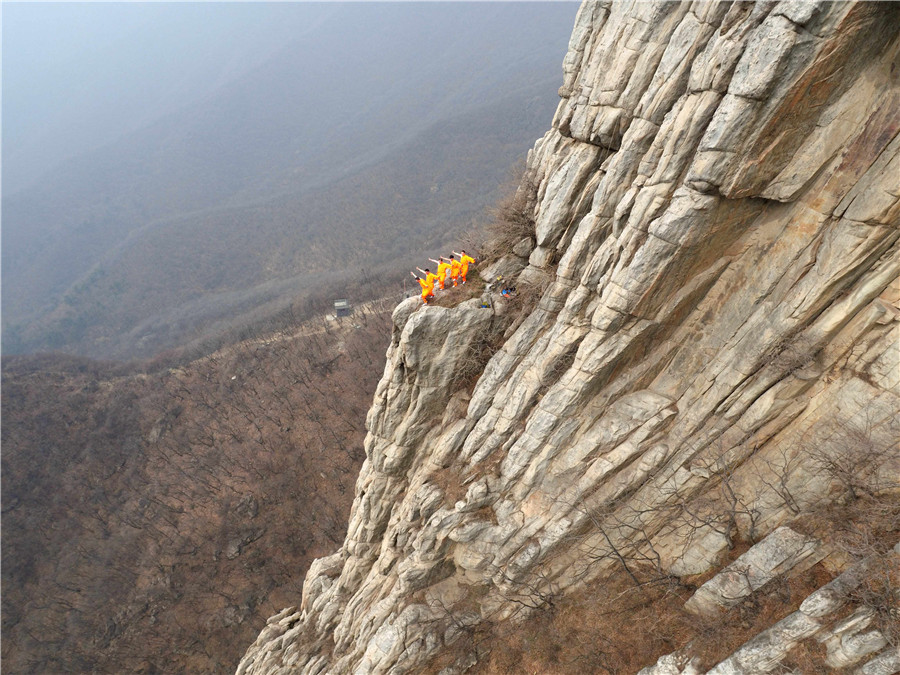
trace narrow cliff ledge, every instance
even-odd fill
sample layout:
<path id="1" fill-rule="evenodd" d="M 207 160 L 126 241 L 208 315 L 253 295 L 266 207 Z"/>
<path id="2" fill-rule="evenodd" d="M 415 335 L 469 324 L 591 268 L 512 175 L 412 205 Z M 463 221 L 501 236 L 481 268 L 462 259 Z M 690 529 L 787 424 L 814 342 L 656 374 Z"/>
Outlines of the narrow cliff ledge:
<path id="1" fill-rule="evenodd" d="M 367 421 L 366 461 L 361 471 L 346 541 L 339 552 L 312 564 L 300 605 L 273 617 L 239 665 L 238 673 L 416 673 L 468 627 L 486 619 L 498 621 L 551 584 L 557 593 L 571 591 L 610 571 L 622 551 L 647 551 L 666 573 L 681 576 L 713 570 L 736 538 L 758 542 L 803 511 L 854 489 L 831 469 L 850 447 L 867 490 L 898 490 L 900 263 L 900 7 L 889 3 L 790 2 L 585 2 L 576 20 L 553 127 L 529 154 L 527 173 L 537 187 L 533 247 L 518 284 L 547 284 L 539 303 L 487 362 L 471 393 L 457 374 L 481 363 L 480 343 L 503 333 L 504 319 L 474 300 L 454 308 L 397 306 L 388 362 Z M 700 606 L 718 591 L 706 589 L 694 603 Z M 751 672 L 731 663 L 715 672 Z"/>

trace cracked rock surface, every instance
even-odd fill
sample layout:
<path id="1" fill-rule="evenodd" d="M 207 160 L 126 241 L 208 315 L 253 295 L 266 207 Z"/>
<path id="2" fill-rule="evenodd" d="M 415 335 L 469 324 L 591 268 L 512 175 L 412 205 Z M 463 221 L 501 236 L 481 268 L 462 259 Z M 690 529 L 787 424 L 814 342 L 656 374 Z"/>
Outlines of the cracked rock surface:
<path id="1" fill-rule="evenodd" d="M 486 363 L 471 392 L 456 380 L 498 317 L 474 300 L 454 308 L 419 307 L 414 298 L 397 306 L 386 368 L 368 417 L 367 458 L 359 477 L 346 540 L 339 552 L 312 565 L 298 606 L 273 617 L 239 664 L 238 673 L 416 673 L 470 625 L 511 614 L 515 601 L 551 583 L 559 592 L 574 591 L 610 568 L 614 553 L 649 547 L 667 572 L 681 576 L 708 571 L 738 534 L 759 541 L 797 511 L 834 496 L 840 487 L 821 467 L 861 437 L 878 460 L 864 478 L 876 487 L 896 480 L 900 368 L 900 134 L 900 6 L 888 3 L 787 2 L 584 2 L 564 62 L 560 104 L 551 128 L 529 153 L 527 173 L 537 186 L 534 239 L 518 285 L 550 280 L 538 304 Z M 844 666 L 875 654 L 866 672 L 882 672 L 895 660 L 861 614 L 826 638 L 831 662 Z M 780 644 L 817 632 L 816 614 L 799 610 L 714 672 L 746 672 L 752 660 L 777 659 Z M 779 558 L 754 567 L 754 579 L 724 580 L 696 601 L 709 604 L 740 583 L 756 584 L 808 554 L 810 543 L 781 531 L 771 543 Z M 692 672 L 673 655 L 658 672 Z M 736 515 L 735 503 L 754 505 Z"/>

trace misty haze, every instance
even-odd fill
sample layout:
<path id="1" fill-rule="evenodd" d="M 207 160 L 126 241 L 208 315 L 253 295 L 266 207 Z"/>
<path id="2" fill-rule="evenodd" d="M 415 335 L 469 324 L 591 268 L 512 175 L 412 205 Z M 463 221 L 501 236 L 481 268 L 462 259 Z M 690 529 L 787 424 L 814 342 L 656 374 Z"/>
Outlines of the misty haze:
<path id="1" fill-rule="evenodd" d="M 3 353 L 56 350 L 110 359 L 144 357 L 188 344 L 201 351 L 265 323 L 322 312 L 336 296 L 363 301 L 390 289 L 401 291 L 408 266 L 458 241 L 513 178 L 510 170 L 552 120 L 564 52 L 577 6 L 572 3 L 317 3 L 55 4 L 3 3 Z"/>
<path id="2" fill-rule="evenodd" d="M 393 307 L 412 284 L 408 270 L 459 245 L 516 182 L 516 168 L 553 119 L 562 78 L 561 66 L 577 7 L 574 3 L 127 3 L 3 3 L 2 195 L 3 507 L 2 663 L 4 673 L 101 672 L 185 673 L 230 672 L 267 618 L 298 597 L 310 562 L 333 551 L 344 535 L 363 452 L 366 412 L 384 367 Z M 327 320 L 337 298 L 348 298 L 354 309 L 351 321 Z"/>

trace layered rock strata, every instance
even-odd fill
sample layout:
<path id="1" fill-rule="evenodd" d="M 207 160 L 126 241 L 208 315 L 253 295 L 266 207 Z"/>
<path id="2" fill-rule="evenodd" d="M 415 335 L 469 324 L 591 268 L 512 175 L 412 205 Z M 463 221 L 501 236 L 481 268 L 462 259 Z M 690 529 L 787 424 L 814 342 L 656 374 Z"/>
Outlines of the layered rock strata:
<path id="1" fill-rule="evenodd" d="M 539 301 L 487 362 L 470 395 L 463 377 L 503 320 L 474 300 L 454 308 L 420 307 L 411 299 L 398 306 L 386 370 L 368 418 L 367 459 L 360 475 L 346 541 L 339 552 L 314 564 L 307 576 L 301 604 L 274 617 L 240 663 L 238 673 L 416 673 L 471 625 L 512 615 L 525 599 L 572 591 L 627 560 L 653 560 L 666 574 L 691 575 L 711 569 L 737 537 L 757 542 L 796 514 L 854 489 L 897 490 L 898 454 L 900 283 L 900 7 L 889 3 L 786 2 L 586 2 L 580 10 L 564 65 L 562 97 L 552 128 L 529 153 L 527 176 L 536 189 L 534 238 L 515 250 L 528 260 L 517 285 L 545 288 Z M 723 663 L 715 672 L 740 672 Z"/>
<path id="2" fill-rule="evenodd" d="M 900 545 L 897 550 L 863 559 L 804 599 L 797 610 L 755 636 L 710 670 L 701 670 L 689 647 L 676 653 L 663 656 L 652 666 L 642 669 L 638 675 L 699 675 L 702 671 L 714 675 L 751 675 L 776 671 L 785 657 L 805 639 L 814 639 L 825 646 L 826 655 L 823 666 L 833 669 L 852 668 L 859 675 L 890 675 L 900 671 L 900 650 L 874 625 L 875 611 L 870 607 L 858 607 L 844 618 L 839 613 L 848 605 L 848 596 L 870 577 L 872 568 L 878 565 L 900 569 Z M 688 602 L 695 610 L 712 611 L 732 605 L 735 598 L 726 596 L 720 591 L 735 590 L 738 597 L 748 595 L 749 591 L 741 585 L 760 587 L 793 567 L 813 553 L 823 554 L 815 541 L 782 526 L 707 583 Z M 786 563 L 787 569 L 775 571 Z"/>

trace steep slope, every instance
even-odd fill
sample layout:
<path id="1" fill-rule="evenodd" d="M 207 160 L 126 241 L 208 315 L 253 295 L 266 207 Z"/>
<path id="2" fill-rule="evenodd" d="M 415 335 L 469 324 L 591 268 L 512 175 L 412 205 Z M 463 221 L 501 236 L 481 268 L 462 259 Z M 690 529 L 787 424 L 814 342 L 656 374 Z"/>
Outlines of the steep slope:
<path id="1" fill-rule="evenodd" d="M 888 560 L 898 537 L 898 340 L 900 248 L 900 8 L 888 3 L 586 3 L 580 11 L 564 65 L 565 79 L 553 127 L 531 152 L 523 200 L 534 220 L 534 235 L 499 265 L 504 269 L 524 268 L 514 285 L 541 291 L 537 307 L 482 308 L 477 299 L 452 307 L 420 307 L 411 299 L 397 307 L 387 365 L 367 420 L 366 460 L 361 471 L 347 537 L 340 551 L 311 565 L 300 604 L 272 618 L 242 661 L 238 673 L 419 673 L 485 622 L 503 622 L 522 610 L 624 575 L 638 582 L 645 573 L 682 581 L 717 569 L 741 541 L 766 574 L 744 561 L 685 605 L 700 615 L 749 594 L 777 575 L 819 563 L 817 574 L 842 576 L 719 665 L 678 653 L 652 672 L 769 672 L 802 639 L 855 637 L 872 619 L 849 622 L 837 610 L 847 597 L 855 551 L 839 545 L 812 515 L 870 498 L 885 518 L 865 556 Z M 867 673 L 900 668 L 885 624 L 865 649 L 841 653 L 841 666 L 871 660 Z M 459 374 L 493 352 L 470 393 Z M 460 672 L 476 660 L 469 652 L 443 672 Z M 896 599 L 887 596 L 877 616 L 895 617 Z M 729 596 L 728 576 L 751 580 Z M 649 667 L 663 652 L 645 655 Z"/>

